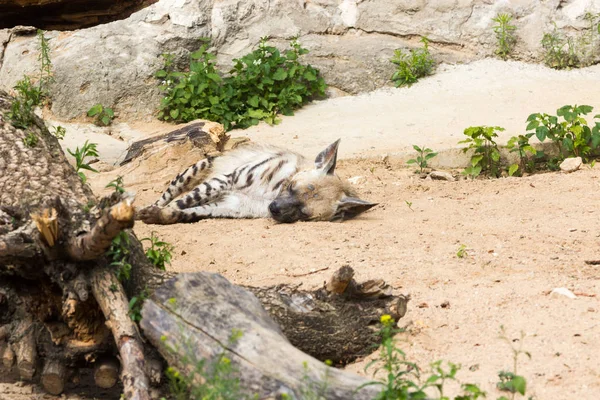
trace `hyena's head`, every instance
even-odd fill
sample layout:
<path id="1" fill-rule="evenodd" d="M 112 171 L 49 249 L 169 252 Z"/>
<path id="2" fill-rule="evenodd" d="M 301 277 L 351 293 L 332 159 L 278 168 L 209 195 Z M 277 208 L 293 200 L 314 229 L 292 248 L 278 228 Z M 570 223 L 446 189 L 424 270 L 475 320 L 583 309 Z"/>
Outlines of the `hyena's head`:
<path id="1" fill-rule="evenodd" d="M 344 220 L 355 216 L 373 207 L 377 203 L 371 203 L 357 198 L 350 186 L 334 174 L 336 164 L 338 145 L 341 140 L 337 140 L 318 155 L 315 160 L 315 167 L 296 173 L 269 206 L 270 215 L 277 221 L 287 223 L 312 220 L 323 221 Z"/>

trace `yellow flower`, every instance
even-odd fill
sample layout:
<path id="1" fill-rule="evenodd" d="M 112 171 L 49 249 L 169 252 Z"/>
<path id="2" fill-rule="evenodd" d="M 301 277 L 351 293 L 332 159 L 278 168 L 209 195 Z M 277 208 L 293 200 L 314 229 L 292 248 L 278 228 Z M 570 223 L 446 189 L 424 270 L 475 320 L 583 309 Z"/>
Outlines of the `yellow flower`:
<path id="1" fill-rule="evenodd" d="M 392 323 L 392 321 L 393 321 L 391 316 L 387 314 L 385 314 L 380 317 L 380 322 L 385 325 L 388 325 Z"/>
<path id="2" fill-rule="evenodd" d="M 223 364 L 228 365 L 232 362 L 231 361 L 229 358 L 225 357 L 223 357 L 222 360 L 221 360 Z"/>

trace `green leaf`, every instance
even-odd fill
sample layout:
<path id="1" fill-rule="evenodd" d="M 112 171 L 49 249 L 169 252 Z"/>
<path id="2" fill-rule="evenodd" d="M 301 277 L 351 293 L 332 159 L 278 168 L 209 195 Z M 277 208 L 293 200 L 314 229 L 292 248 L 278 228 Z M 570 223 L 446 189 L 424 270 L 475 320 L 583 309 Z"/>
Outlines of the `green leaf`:
<path id="1" fill-rule="evenodd" d="M 107 108 L 104 109 L 104 110 L 106 114 L 107 115 L 112 119 L 114 116 L 114 112 L 112 108 L 107 107 Z"/>
<path id="2" fill-rule="evenodd" d="M 311 81 L 315 81 L 317 78 L 315 73 L 311 70 L 308 70 L 308 69 L 304 72 L 303 76 L 306 80 Z"/>
<path id="3" fill-rule="evenodd" d="M 509 166 L 508 172 L 509 176 L 513 176 L 518 170 L 519 169 L 519 165 L 517 164 L 513 164 Z"/>
<path id="4" fill-rule="evenodd" d="M 529 122 L 526 128 L 527 131 L 532 130 L 538 127 L 539 125 L 539 121 L 535 120 L 533 120 Z"/>
<path id="5" fill-rule="evenodd" d="M 435 155 L 436 157 L 438 153 L 430 153 L 425 156 L 425 160 L 428 160 L 435 157 Z"/>
<path id="6" fill-rule="evenodd" d="M 413 149 L 418 152 L 421 152 L 422 151 L 420 147 L 416 145 L 413 145 Z"/>
<path id="7" fill-rule="evenodd" d="M 548 134 L 548 128 L 545 126 L 538 126 L 536 130 L 536 136 L 540 142 L 543 142 L 546 138 Z"/>
<path id="8" fill-rule="evenodd" d="M 155 76 L 158 78 L 163 78 L 167 76 L 167 72 L 164 70 L 160 70 L 156 72 Z"/>
<path id="9" fill-rule="evenodd" d="M 577 106 L 577 111 L 578 109 L 579 113 L 585 115 L 591 112 L 592 112 L 593 108 L 592 106 L 586 105 L 582 105 L 578 107 Z"/>
<path id="10" fill-rule="evenodd" d="M 213 81 L 218 83 L 222 81 L 222 79 L 218 74 L 214 73 L 209 73 L 208 75 L 207 73 L 207 78 L 208 78 Z"/>
<path id="11" fill-rule="evenodd" d="M 256 108 L 259 106 L 259 100 L 258 96 L 255 95 L 248 100 L 248 104 L 253 107 Z"/>
<path id="12" fill-rule="evenodd" d="M 87 114 L 88 116 L 92 117 L 102 112 L 103 108 L 104 107 L 100 104 L 96 104 L 90 108 Z"/>
<path id="13" fill-rule="evenodd" d="M 169 114 L 172 117 L 170 118 L 176 119 L 179 115 L 179 111 L 178 109 L 174 109 L 170 111 Z"/>
<path id="14" fill-rule="evenodd" d="M 278 68 L 276 72 L 273 74 L 272 78 L 277 81 L 281 81 L 286 79 L 287 78 L 287 74 L 286 71 L 281 68 Z"/>
<path id="15" fill-rule="evenodd" d="M 410 159 L 405 163 L 408 164 L 414 164 L 418 162 L 414 159 Z"/>
<path id="16" fill-rule="evenodd" d="M 481 162 L 482 158 L 483 160 L 483 155 L 476 155 L 478 156 L 473 156 L 471 159 L 471 165 L 474 167 Z"/>
<path id="17" fill-rule="evenodd" d="M 514 376 L 512 380 L 513 384 L 515 390 L 522 395 L 525 395 L 526 389 L 526 381 L 524 377 L 520 376 L 516 375 L 518 376 Z"/>
<path id="18" fill-rule="evenodd" d="M 262 119 L 266 116 L 268 115 L 263 110 L 257 109 L 249 109 L 248 112 L 248 116 L 252 118 Z"/>
<path id="19" fill-rule="evenodd" d="M 538 113 L 533 113 L 535 114 L 530 114 L 527 119 L 526 121 L 528 122 L 533 121 L 537 119 L 539 115 Z"/>
<path id="20" fill-rule="evenodd" d="M 106 115 L 101 118 L 101 120 L 102 124 L 106 126 L 110 125 L 111 119 L 108 115 Z"/>

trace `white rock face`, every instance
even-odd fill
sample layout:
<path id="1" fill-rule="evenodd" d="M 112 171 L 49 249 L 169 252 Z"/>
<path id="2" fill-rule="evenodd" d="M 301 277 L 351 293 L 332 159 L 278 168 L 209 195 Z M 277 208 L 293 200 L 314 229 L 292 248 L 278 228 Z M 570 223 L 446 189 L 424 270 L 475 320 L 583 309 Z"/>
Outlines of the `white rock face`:
<path id="1" fill-rule="evenodd" d="M 560 169 L 564 172 L 568 173 L 573 172 L 577 170 L 581 167 L 582 163 L 582 158 L 580 157 L 575 157 L 573 158 L 568 158 L 563 161 L 560 165 Z"/>
<path id="2" fill-rule="evenodd" d="M 574 0 L 566 3 L 560 0 L 506 0 L 492 1 L 466 0 L 238 0 L 160 0 L 154 4 L 132 15 L 127 19 L 73 32 L 49 32 L 56 81 L 53 90 L 53 112 L 60 118 L 71 118 L 81 115 L 97 102 L 116 108 L 121 116 L 146 118 L 156 111 L 160 97 L 153 74 L 162 66 L 161 53 L 174 53 L 180 65 L 185 65 L 189 52 L 198 49 L 198 38 L 210 36 L 218 56 L 218 63 L 225 68 L 231 64 L 231 60 L 252 50 L 262 36 L 269 36 L 273 44 L 286 49 L 290 38 L 298 35 L 302 44 L 311 51 L 304 59 L 320 69 L 329 85 L 348 93 L 358 93 L 389 85 L 394 66 L 389 60 L 395 49 L 419 46 L 418 37 L 428 36 L 435 59 L 445 62 L 465 62 L 493 55 L 496 41 L 492 29 L 494 16 L 501 11 L 514 14 L 518 38 L 516 57 L 523 60 L 541 60 L 540 41 L 544 33 L 552 30 L 552 22 L 567 30 L 581 30 L 587 25 L 582 16 L 587 12 L 600 12 L 600 2 L 591 0 Z M 9 89 L 26 73 L 33 74 L 37 67 L 37 42 L 33 31 L 21 33 L 0 30 L 0 89 Z"/>

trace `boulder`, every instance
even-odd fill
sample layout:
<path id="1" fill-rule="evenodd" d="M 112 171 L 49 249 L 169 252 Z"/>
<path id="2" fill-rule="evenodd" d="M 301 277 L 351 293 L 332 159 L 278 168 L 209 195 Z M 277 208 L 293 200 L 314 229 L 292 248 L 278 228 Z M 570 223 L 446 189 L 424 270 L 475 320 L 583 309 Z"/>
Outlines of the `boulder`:
<path id="1" fill-rule="evenodd" d="M 586 12 L 600 12 L 600 2 L 581 0 L 566 3 L 559 0 L 544 1 L 526 0 L 497 2 L 468 0 L 416 0 L 412 1 L 388 0 L 293 0 L 221 0 L 161 0 L 134 13 L 125 19 L 71 32 L 49 32 L 55 76 L 51 109 L 58 118 L 69 119 L 82 115 L 93 105 L 99 102 L 116 110 L 122 118 L 149 119 L 156 110 L 161 97 L 154 74 L 162 65 L 161 53 L 174 53 L 177 65 L 183 66 L 187 62 L 189 53 L 199 47 L 199 37 L 211 37 L 220 67 L 227 71 L 233 58 L 240 57 L 252 50 L 263 36 L 269 37 L 272 44 L 282 48 L 287 47 L 290 38 L 298 36 L 300 41 L 311 52 L 303 59 L 320 69 L 327 83 L 343 93 L 355 94 L 391 85 L 390 79 L 395 66 L 389 62 L 395 49 L 420 47 L 419 39 L 423 36 L 430 38 L 430 49 L 439 62 L 466 62 L 494 55 L 496 41 L 492 18 L 502 11 L 514 14 L 518 40 L 513 58 L 530 61 L 541 60 L 541 40 L 544 32 L 552 31 L 554 22 L 567 32 L 580 31 L 587 26 L 583 18 Z M 9 89 L 26 73 L 32 74 L 38 68 L 36 32 L 16 29 L 0 31 L 0 89 Z"/>

